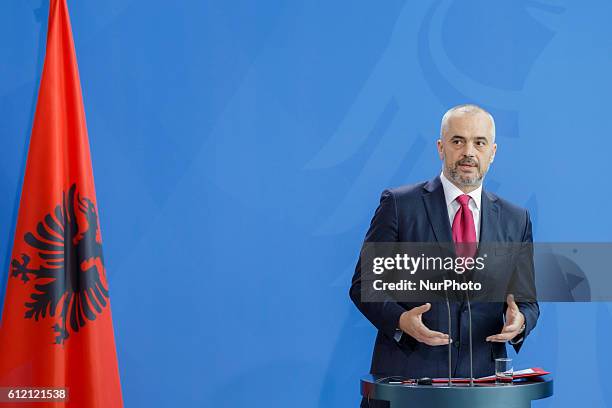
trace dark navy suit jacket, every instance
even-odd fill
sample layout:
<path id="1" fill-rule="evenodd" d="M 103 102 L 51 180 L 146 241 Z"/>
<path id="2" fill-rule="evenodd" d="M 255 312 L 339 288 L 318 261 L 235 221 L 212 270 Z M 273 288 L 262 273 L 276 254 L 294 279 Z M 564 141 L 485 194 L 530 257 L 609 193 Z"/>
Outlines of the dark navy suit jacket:
<path id="1" fill-rule="evenodd" d="M 437 177 L 431 181 L 384 191 L 364 242 L 452 242 L 452 233 L 441 179 Z M 350 291 L 350 297 L 357 307 L 378 330 L 372 358 L 371 373 L 381 375 L 396 375 L 411 378 L 448 376 L 448 346 L 428 346 L 405 334 L 398 343 L 394 338 L 402 312 L 420 304 L 399 303 L 392 301 L 374 303 L 361 301 L 361 268 L 358 260 Z M 480 243 L 532 242 L 532 225 L 527 211 L 483 190 L 481 202 Z M 506 303 L 472 303 L 473 357 L 474 377 L 479 377 L 494 374 L 494 359 L 506 356 L 505 344 L 485 342 L 485 337 L 502 332 Z M 452 357 L 453 377 L 469 377 L 468 330 L 468 317 L 466 304 L 451 301 Z M 448 333 L 448 314 L 446 302 L 432 303 L 431 309 L 422 316 L 423 323 L 432 330 Z M 514 345 L 517 353 L 536 323 L 539 315 L 538 303 L 517 303 L 525 318 L 525 329 L 522 342 Z"/>

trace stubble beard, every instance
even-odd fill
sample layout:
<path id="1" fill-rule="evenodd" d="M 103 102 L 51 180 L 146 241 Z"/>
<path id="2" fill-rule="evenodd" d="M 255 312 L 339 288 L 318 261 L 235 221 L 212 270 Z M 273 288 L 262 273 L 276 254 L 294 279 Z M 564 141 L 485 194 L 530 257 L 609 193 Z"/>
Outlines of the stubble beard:
<path id="1" fill-rule="evenodd" d="M 481 185 L 484 175 L 481 171 L 480 165 L 472 159 L 471 161 L 463 159 L 456 162 L 452 165 L 445 165 L 446 172 L 447 176 L 450 180 L 456 184 L 466 187 L 477 187 Z M 471 177 L 462 176 L 459 172 L 458 166 L 466 161 L 477 165 L 477 171 L 475 176 Z"/>

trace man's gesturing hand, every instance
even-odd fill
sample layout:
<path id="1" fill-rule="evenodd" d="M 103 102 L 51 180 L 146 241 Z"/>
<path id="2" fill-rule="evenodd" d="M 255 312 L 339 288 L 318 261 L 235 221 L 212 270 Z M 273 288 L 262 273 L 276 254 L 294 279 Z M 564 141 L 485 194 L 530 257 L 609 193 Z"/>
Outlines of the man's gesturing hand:
<path id="1" fill-rule="evenodd" d="M 418 341 L 431 346 L 446 345 L 449 343 L 449 336 L 446 334 L 428 329 L 422 322 L 422 314 L 430 310 L 431 304 L 427 303 L 405 312 L 400 316 L 399 327 L 403 332 L 413 337 Z"/>
<path id="2" fill-rule="evenodd" d="M 507 295 L 507 305 L 508 305 L 505 317 L 505 322 L 501 333 L 487 337 L 485 341 L 496 342 L 503 342 L 510 341 L 522 332 L 525 321 L 524 315 L 520 312 L 512 294 Z"/>

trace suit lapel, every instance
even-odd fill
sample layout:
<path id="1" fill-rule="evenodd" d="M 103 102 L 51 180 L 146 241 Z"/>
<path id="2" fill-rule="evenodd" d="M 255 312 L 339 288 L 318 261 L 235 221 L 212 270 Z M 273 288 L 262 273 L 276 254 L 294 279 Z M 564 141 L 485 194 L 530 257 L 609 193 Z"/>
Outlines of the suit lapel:
<path id="1" fill-rule="evenodd" d="M 476 256 L 481 257 L 486 256 L 487 252 L 491 251 L 493 245 L 498 241 L 499 223 L 499 207 L 496 197 L 483 190 L 482 192 L 481 205 L 480 236 L 480 242 Z M 495 268 L 491 269 L 488 268 L 480 271 L 474 270 L 472 280 L 483 282 L 487 287 L 489 283 L 485 282 L 496 282 L 494 277 L 497 272 Z M 484 274 L 489 275 L 486 281 Z"/>
<path id="2" fill-rule="evenodd" d="M 481 203 L 480 237 L 480 242 L 486 244 L 496 241 L 496 231 L 498 231 L 499 221 L 499 210 L 496 197 L 483 190 L 482 194 Z"/>
<path id="3" fill-rule="evenodd" d="M 440 178 L 438 177 L 430 181 L 424 186 L 424 191 L 423 198 L 429 221 L 433 229 L 436 239 L 440 243 L 452 243 L 452 234 L 444 192 Z"/>

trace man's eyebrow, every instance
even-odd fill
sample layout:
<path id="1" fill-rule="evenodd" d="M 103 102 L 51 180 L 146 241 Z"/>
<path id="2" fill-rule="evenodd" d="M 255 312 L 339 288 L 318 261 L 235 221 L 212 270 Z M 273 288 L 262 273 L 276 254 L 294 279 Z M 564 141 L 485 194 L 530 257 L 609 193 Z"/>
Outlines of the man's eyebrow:
<path id="1" fill-rule="evenodd" d="M 476 136 L 472 138 L 470 139 L 472 139 L 480 141 L 485 140 L 483 141 L 487 141 L 489 140 L 487 137 L 483 136 Z M 455 135 L 451 136 L 451 139 L 461 139 L 465 140 L 468 139 L 464 136 L 460 135 Z"/>

